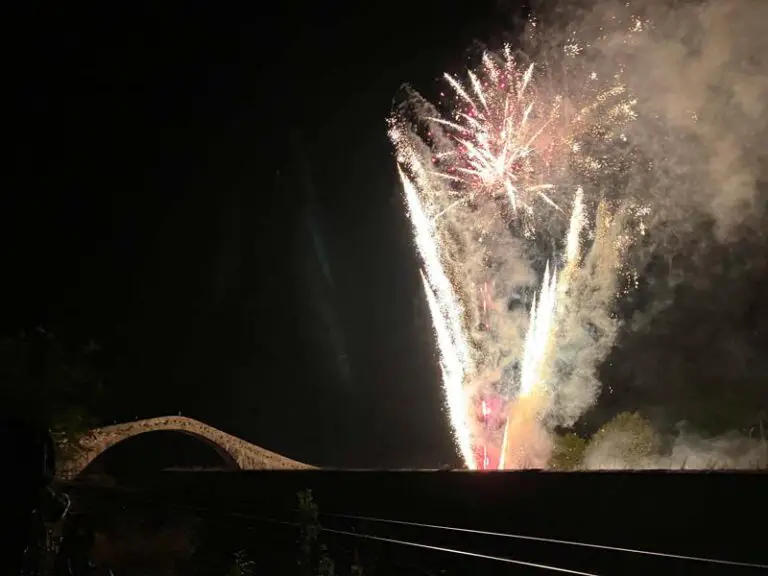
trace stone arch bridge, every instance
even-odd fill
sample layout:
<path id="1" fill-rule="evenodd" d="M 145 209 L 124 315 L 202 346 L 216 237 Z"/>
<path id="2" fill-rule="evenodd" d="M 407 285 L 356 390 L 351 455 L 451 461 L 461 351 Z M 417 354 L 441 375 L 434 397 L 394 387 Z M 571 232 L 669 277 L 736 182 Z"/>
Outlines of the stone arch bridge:
<path id="1" fill-rule="evenodd" d="M 56 475 L 63 479 L 72 479 L 82 472 L 94 459 L 113 446 L 129 438 L 142 434 L 160 431 L 169 431 L 182 433 L 195 437 L 213 448 L 231 468 L 247 470 L 264 469 L 310 469 L 314 467 L 287 458 L 267 450 L 188 417 L 178 416 L 167 416 L 108 426 L 91 430 L 80 441 L 80 445 L 73 456 L 60 465 Z"/>

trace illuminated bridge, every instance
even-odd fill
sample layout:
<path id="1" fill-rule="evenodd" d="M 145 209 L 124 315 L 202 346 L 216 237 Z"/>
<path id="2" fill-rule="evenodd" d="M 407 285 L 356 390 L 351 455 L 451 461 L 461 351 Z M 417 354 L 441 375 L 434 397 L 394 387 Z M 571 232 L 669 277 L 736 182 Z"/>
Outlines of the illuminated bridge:
<path id="1" fill-rule="evenodd" d="M 95 429 L 86 434 L 80 441 L 81 449 L 75 450 L 75 455 L 60 466 L 58 476 L 63 479 L 71 479 L 79 474 L 98 457 L 111 448 L 126 440 L 142 435 L 160 432 L 173 432 L 191 437 L 204 444 L 216 452 L 227 469 L 254 470 L 290 470 L 307 469 L 312 467 L 267 450 L 191 418 L 180 416 L 166 416 L 113 425 Z"/>

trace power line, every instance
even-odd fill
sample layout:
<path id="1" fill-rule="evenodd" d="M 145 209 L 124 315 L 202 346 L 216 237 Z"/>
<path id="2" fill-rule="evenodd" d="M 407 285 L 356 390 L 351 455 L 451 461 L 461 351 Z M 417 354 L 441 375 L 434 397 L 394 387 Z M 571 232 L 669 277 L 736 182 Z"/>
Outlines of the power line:
<path id="1" fill-rule="evenodd" d="M 500 562 L 577 576 L 600 576 L 595 573 L 578 571 L 560 567 L 523 561 L 510 558 L 489 555 L 462 550 L 435 546 L 409 541 L 329 528 L 320 526 L 319 530 L 323 532 L 417 548 Z M 294 527 L 301 527 L 300 523 L 222 510 L 178 503 L 170 503 L 142 498 L 136 498 L 134 495 L 133 500 L 143 503 L 217 514 L 222 516 L 239 518 Z"/>
<path id="2" fill-rule="evenodd" d="M 694 556 L 683 555 L 604 545 L 532 536 L 471 529 L 439 525 L 427 524 L 380 518 L 375 518 L 344 514 L 321 513 L 320 516 L 343 518 L 364 521 L 417 527 L 458 532 L 487 536 L 532 541 L 596 549 L 658 557 L 731 566 L 733 567 L 754 568 L 768 570 L 768 565 L 734 561 Z"/>
<path id="3" fill-rule="evenodd" d="M 599 576 L 593 573 L 577 571 L 565 568 L 522 561 L 509 558 L 476 553 L 467 551 L 435 546 L 413 542 L 377 536 L 333 529 L 321 527 L 320 531 L 360 538 L 436 551 L 449 553 L 471 557 L 496 561 L 505 563 L 580 576 Z"/>
<path id="4" fill-rule="evenodd" d="M 641 555 L 743 568 L 752 568 L 768 570 L 768 565 L 694 556 L 667 553 L 558 539 L 439 525 L 345 514 L 322 513 L 318 516 L 333 518 L 339 518 L 378 523 L 448 531 L 494 537 L 546 543 Z M 598 576 L 592 573 L 581 572 L 564 568 L 527 562 L 504 557 L 499 557 L 455 549 L 441 547 L 372 535 L 329 528 L 320 525 L 319 529 L 324 532 L 443 552 L 519 565 L 581 576 Z M 129 495 L 130 499 L 147 504 L 168 507 L 172 507 L 214 514 L 294 527 L 300 527 L 300 523 L 218 509 L 179 503 L 165 502 Z"/>

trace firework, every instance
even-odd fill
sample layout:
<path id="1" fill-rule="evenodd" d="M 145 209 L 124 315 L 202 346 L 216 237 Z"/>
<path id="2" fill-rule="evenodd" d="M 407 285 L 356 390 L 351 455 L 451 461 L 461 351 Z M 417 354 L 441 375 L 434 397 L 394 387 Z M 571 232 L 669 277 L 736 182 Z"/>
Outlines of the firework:
<path id="1" fill-rule="evenodd" d="M 571 296 L 582 292 L 592 279 L 582 268 L 586 253 L 596 249 L 613 255 L 610 266 L 618 267 L 622 237 L 613 232 L 623 221 L 611 218 L 606 202 L 598 198 L 591 204 L 598 226 L 592 230 L 581 176 L 611 169 L 603 157 L 595 158 L 591 137 L 608 143 L 633 116 L 633 103 L 620 83 L 590 92 L 592 99 L 571 113 L 564 109 L 580 99 L 537 87 L 536 65 L 519 66 L 508 46 L 499 54 L 485 53 L 478 69 L 468 71 L 466 83 L 451 75 L 444 76 L 454 95 L 447 115 L 414 94 L 410 102 L 390 119 L 390 137 L 395 145 L 405 199 L 423 266 L 423 281 L 439 348 L 447 408 L 460 453 L 469 469 L 489 467 L 489 453 L 498 454 L 498 468 L 546 463 L 546 450 L 532 447 L 544 445 L 546 433 L 540 425 L 552 397 L 558 393 L 556 362 L 577 323 L 578 312 Z M 534 291 L 525 323 L 524 336 L 516 342 L 521 326 L 521 315 L 510 311 L 508 293 L 531 292 L 530 280 L 517 286 L 509 278 L 531 267 L 524 254 L 535 250 L 543 237 L 552 248 L 544 264 L 538 289 Z M 489 427 L 488 395 L 501 397 L 508 406 L 501 431 Z M 593 239 L 586 251 L 581 240 L 589 227 Z M 523 456 L 519 449 L 523 443 L 529 448 Z M 472 405 L 480 397 L 480 410 Z"/>
<path id="2" fill-rule="evenodd" d="M 403 188 L 419 251 L 423 259 L 425 272 L 421 275 L 433 322 L 441 356 L 441 365 L 451 421 L 460 451 L 468 465 L 474 464 L 466 419 L 468 415 L 465 396 L 462 388 L 463 378 L 469 368 L 466 345 L 461 327 L 461 310 L 449 281 L 442 266 L 433 223 L 425 215 L 418 195 L 412 183 L 400 172 Z"/>

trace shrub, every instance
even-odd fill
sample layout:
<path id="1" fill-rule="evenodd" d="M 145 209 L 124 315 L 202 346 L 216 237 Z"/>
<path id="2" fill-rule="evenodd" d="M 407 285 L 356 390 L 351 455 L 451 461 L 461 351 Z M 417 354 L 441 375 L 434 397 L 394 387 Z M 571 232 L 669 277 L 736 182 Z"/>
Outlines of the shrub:
<path id="1" fill-rule="evenodd" d="M 587 444 L 586 440 L 574 433 L 569 433 L 565 434 L 554 434 L 553 448 L 549 463 L 549 467 L 554 470 L 558 470 L 569 471 L 581 468 L 582 463 Z"/>
<path id="2" fill-rule="evenodd" d="M 649 421 L 636 412 L 625 412 L 619 414 L 597 431 L 590 440 L 585 455 L 591 468 L 644 468 L 652 456 L 658 453 L 661 447 L 661 439 Z"/>

